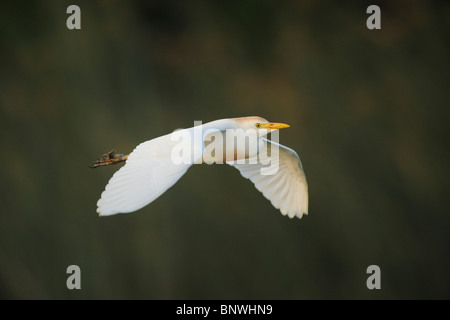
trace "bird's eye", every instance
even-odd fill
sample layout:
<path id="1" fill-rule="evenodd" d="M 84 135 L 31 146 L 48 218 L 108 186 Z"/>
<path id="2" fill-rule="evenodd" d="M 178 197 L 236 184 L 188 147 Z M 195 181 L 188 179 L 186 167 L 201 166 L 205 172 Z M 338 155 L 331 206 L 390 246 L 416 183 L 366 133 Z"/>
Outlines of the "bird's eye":
<path id="1" fill-rule="evenodd" d="M 258 128 L 262 125 L 259 123 L 257 123 L 256 126 Z"/>

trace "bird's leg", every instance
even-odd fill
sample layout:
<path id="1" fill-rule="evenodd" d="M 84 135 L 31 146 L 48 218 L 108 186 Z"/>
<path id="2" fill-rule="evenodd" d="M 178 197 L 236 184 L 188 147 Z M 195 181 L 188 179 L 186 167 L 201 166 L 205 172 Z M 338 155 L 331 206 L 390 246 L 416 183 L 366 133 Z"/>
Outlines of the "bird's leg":
<path id="1" fill-rule="evenodd" d="M 128 155 L 121 154 L 117 154 L 116 155 L 115 150 L 113 150 L 103 155 L 98 159 L 96 160 L 90 168 L 96 168 L 102 166 L 106 166 L 119 163 L 120 162 L 126 161 L 128 159 Z"/>

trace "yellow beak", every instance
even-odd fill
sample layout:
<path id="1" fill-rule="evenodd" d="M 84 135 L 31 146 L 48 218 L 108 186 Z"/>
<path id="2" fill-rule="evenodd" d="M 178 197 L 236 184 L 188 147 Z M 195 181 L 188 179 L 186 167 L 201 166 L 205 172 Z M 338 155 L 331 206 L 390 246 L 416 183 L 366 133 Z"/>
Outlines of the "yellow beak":
<path id="1" fill-rule="evenodd" d="M 260 128 L 269 129 L 281 129 L 291 127 L 287 124 L 281 123 L 272 123 L 271 122 L 267 123 L 261 124 Z"/>

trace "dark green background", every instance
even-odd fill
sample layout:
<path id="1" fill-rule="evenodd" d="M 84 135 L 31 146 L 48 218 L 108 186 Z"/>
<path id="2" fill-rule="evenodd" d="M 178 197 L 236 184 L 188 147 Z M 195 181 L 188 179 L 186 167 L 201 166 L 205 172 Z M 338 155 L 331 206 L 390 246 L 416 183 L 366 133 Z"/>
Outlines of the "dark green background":
<path id="1" fill-rule="evenodd" d="M 343 3 L 336 1 L 252 1 L 7 1 L 0 3 L 0 126 L 1 140 L 0 198 L 0 298 L 63 299 L 132 298 L 159 299 L 349 299 L 450 298 L 449 137 L 449 47 L 450 7 L 443 1 L 387 1 Z M 273 121 L 290 123 L 291 127 L 280 132 L 280 142 L 296 150 L 301 156 L 310 187 L 310 214 L 300 220 L 283 217 L 236 169 L 225 165 L 194 166 L 175 186 L 149 206 L 135 213 L 101 218 L 96 215 L 96 203 L 107 182 L 118 167 L 91 170 L 87 166 L 101 154 L 112 149 L 128 154 L 139 143 L 193 124 L 194 120 L 208 121 L 256 114 Z M 371 4 L 381 5 L 382 30 L 366 29 L 366 7 Z M 66 268 L 73 263 L 81 267 L 81 291 L 66 289 Z M 366 268 L 373 263 L 381 267 L 381 290 L 366 289 Z M 67 5 L 80 5 L 82 30 L 66 29 Z"/>

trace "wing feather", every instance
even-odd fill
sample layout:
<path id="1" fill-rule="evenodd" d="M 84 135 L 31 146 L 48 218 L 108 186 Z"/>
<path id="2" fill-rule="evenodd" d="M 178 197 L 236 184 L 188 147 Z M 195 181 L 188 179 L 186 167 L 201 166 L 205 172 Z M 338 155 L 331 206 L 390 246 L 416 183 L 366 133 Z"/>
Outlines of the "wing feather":
<path id="1" fill-rule="evenodd" d="M 126 213 L 135 211 L 147 205 L 156 199 L 172 186 L 184 175 L 191 165 L 183 163 L 177 164 L 172 161 L 172 147 L 179 142 L 171 140 L 171 135 L 169 134 L 142 143 L 137 146 L 129 156 L 124 166 L 117 171 L 109 181 L 97 204 L 97 212 L 101 215 L 111 215 L 119 213 Z"/>
<path id="2" fill-rule="evenodd" d="M 259 158 L 256 164 L 247 164 L 228 163 L 237 168 L 244 177 L 252 181 L 257 189 L 262 192 L 265 197 L 270 200 L 273 206 L 281 211 L 282 215 L 288 215 L 291 219 L 295 216 L 301 218 L 303 214 L 308 214 L 308 187 L 306 179 L 300 159 L 295 151 L 287 147 L 266 139 L 262 138 L 266 143 L 265 148 L 260 154 L 267 154 L 267 146 L 278 146 L 279 150 L 279 158 L 270 158 L 272 165 L 278 165 L 278 170 L 275 174 L 269 175 L 265 175 L 261 174 L 261 169 L 267 166 L 267 158 L 263 161 Z"/>

